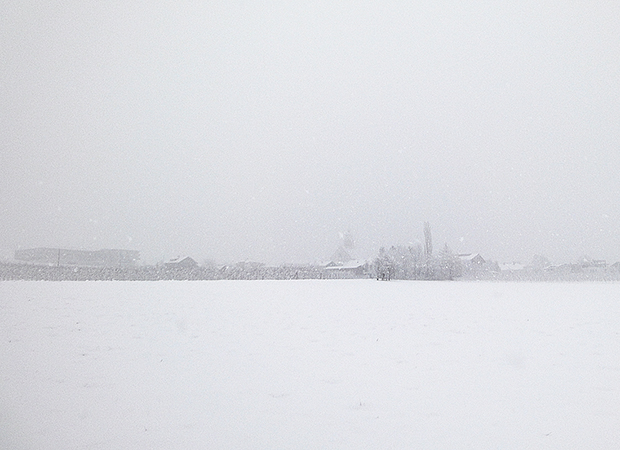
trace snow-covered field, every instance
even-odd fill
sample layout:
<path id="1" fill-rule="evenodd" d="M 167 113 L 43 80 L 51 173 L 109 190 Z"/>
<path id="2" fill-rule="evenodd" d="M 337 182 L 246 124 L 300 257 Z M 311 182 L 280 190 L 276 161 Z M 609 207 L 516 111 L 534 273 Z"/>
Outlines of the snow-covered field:
<path id="1" fill-rule="evenodd" d="M 571 283 L 379 282 L 372 280 L 303 280 L 295 281 L 125 282 L 0 282 L 0 449 L 556 449 L 617 449 L 620 444 L 620 283 Z"/>

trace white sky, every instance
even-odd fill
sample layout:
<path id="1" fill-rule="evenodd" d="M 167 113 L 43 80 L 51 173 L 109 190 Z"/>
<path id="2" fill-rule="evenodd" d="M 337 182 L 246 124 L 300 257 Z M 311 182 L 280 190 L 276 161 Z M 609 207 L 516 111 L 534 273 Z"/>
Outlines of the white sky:
<path id="1" fill-rule="evenodd" d="M 538 252 L 557 262 L 571 261 L 584 254 L 614 262 L 620 258 L 620 4 L 616 2 L 494 2 L 490 1 L 368 2 L 64 2 L 22 1 L 3 2 L 0 24 L 0 248 L 6 258 L 18 247 L 52 246 L 139 249 L 146 263 L 186 253 L 198 260 L 232 261 L 250 259 L 273 263 L 327 259 L 339 244 L 339 232 L 352 230 L 361 257 L 374 256 L 378 247 L 422 239 L 422 222 L 430 221 L 437 249 L 447 242 L 455 252 L 481 252 L 486 259 L 528 261 Z"/>

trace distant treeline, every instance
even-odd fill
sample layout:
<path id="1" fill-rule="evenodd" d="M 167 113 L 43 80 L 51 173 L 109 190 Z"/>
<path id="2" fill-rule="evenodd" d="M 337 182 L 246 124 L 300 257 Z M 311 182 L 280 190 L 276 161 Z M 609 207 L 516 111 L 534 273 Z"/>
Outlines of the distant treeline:
<path id="1" fill-rule="evenodd" d="M 360 275 L 346 272 L 327 271 L 322 268 L 313 266 L 291 267 L 250 267 L 226 266 L 221 268 L 211 267 L 190 267 L 148 266 L 112 267 L 51 266 L 24 264 L 0 263 L 0 280 L 66 281 L 146 281 L 169 280 L 230 280 L 289 279 L 360 278 Z"/>
<path id="2" fill-rule="evenodd" d="M 317 266 L 245 266 L 235 265 L 220 267 L 173 267 L 162 265 L 154 266 L 106 267 L 54 266 L 8 263 L 0 263 L 0 281 L 17 280 L 48 281 L 147 281 L 170 280 L 262 280 L 328 279 L 373 278 L 387 280 L 440 280 L 459 279 L 465 281 L 564 281 L 568 282 L 583 281 L 620 281 L 620 271 L 610 268 L 594 271 L 564 272 L 541 270 L 525 270 L 517 272 L 499 272 L 485 268 L 461 272 L 461 268 L 443 264 L 413 266 L 403 265 L 385 265 L 385 260 L 377 259 L 364 272 L 357 272 L 330 270 Z"/>

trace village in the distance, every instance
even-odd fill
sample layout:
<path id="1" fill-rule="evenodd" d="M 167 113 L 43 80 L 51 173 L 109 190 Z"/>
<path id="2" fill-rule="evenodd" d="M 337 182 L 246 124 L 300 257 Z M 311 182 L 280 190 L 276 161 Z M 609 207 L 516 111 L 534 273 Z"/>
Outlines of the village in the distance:
<path id="1" fill-rule="evenodd" d="M 593 259 L 585 255 L 576 261 L 553 265 L 544 255 L 534 255 L 529 262 L 500 262 L 491 260 L 478 253 L 454 254 L 446 243 L 439 251 L 434 251 L 430 226 L 427 221 L 424 225 L 424 243 L 418 242 L 408 245 L 396 245 L 380 248 L 376 257 L 358 260 L 355 256 L 355 245 L 350 233 L 344 233 L 341 238 L 341 244 L 331 256 L 323 261 L 304 264 L 282 264 L 276 266 L 254 261 L 242 261 L 231 264 L 218 264 L 214 261 L 206 260 L 200 263 L 190 255 L 177 256 L 169 260 L 152 265 L 141 264 L 139 250 L 111 249 L 91 250 L 43 247 L 19 249 L 15 251 L 13 260 L 0 262 L 0 280 L 185 280 L 329 279 L 350 278 L 375 278 L 382 281 L 397 280 L 482 280 L 515 281 L 583 281 L 620 280 L 620 262 L 609 263 L 604 260 Z"/>

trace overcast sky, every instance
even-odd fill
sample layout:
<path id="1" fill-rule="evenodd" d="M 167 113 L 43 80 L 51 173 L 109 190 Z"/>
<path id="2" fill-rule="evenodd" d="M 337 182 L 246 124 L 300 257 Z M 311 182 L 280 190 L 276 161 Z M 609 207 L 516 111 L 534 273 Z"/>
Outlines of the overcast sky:
<path id="1" fill-rule="evenodd" d="M 585 254 L 612 262 L 620 260 L 620 3 L 613 1 L 577 2 L 569 1 L 339 1 L 289 2 L 198 1 L 110 2 L 8 0 L 0 8 L 0 250 L 6 259 L 18 248 L 46 246 L 94 249 L 123 248 L 140 250 L 145 264 L 187 253 L 200 262 L 208 258 L 221 262 L 254 260 L 272 263 L 326 260 L 340 244 L 339 233 L 350 230 L 357 242 L 356 257 L 374 257 L 379 247 L 423 239 L 423 221 L 430 221 L 436 250 L 446 243 L 457 253 L 478 252 L 490 260 L 529 262 L 534 254 L 543 254 L 555 262 L 570 262 Z"/>

